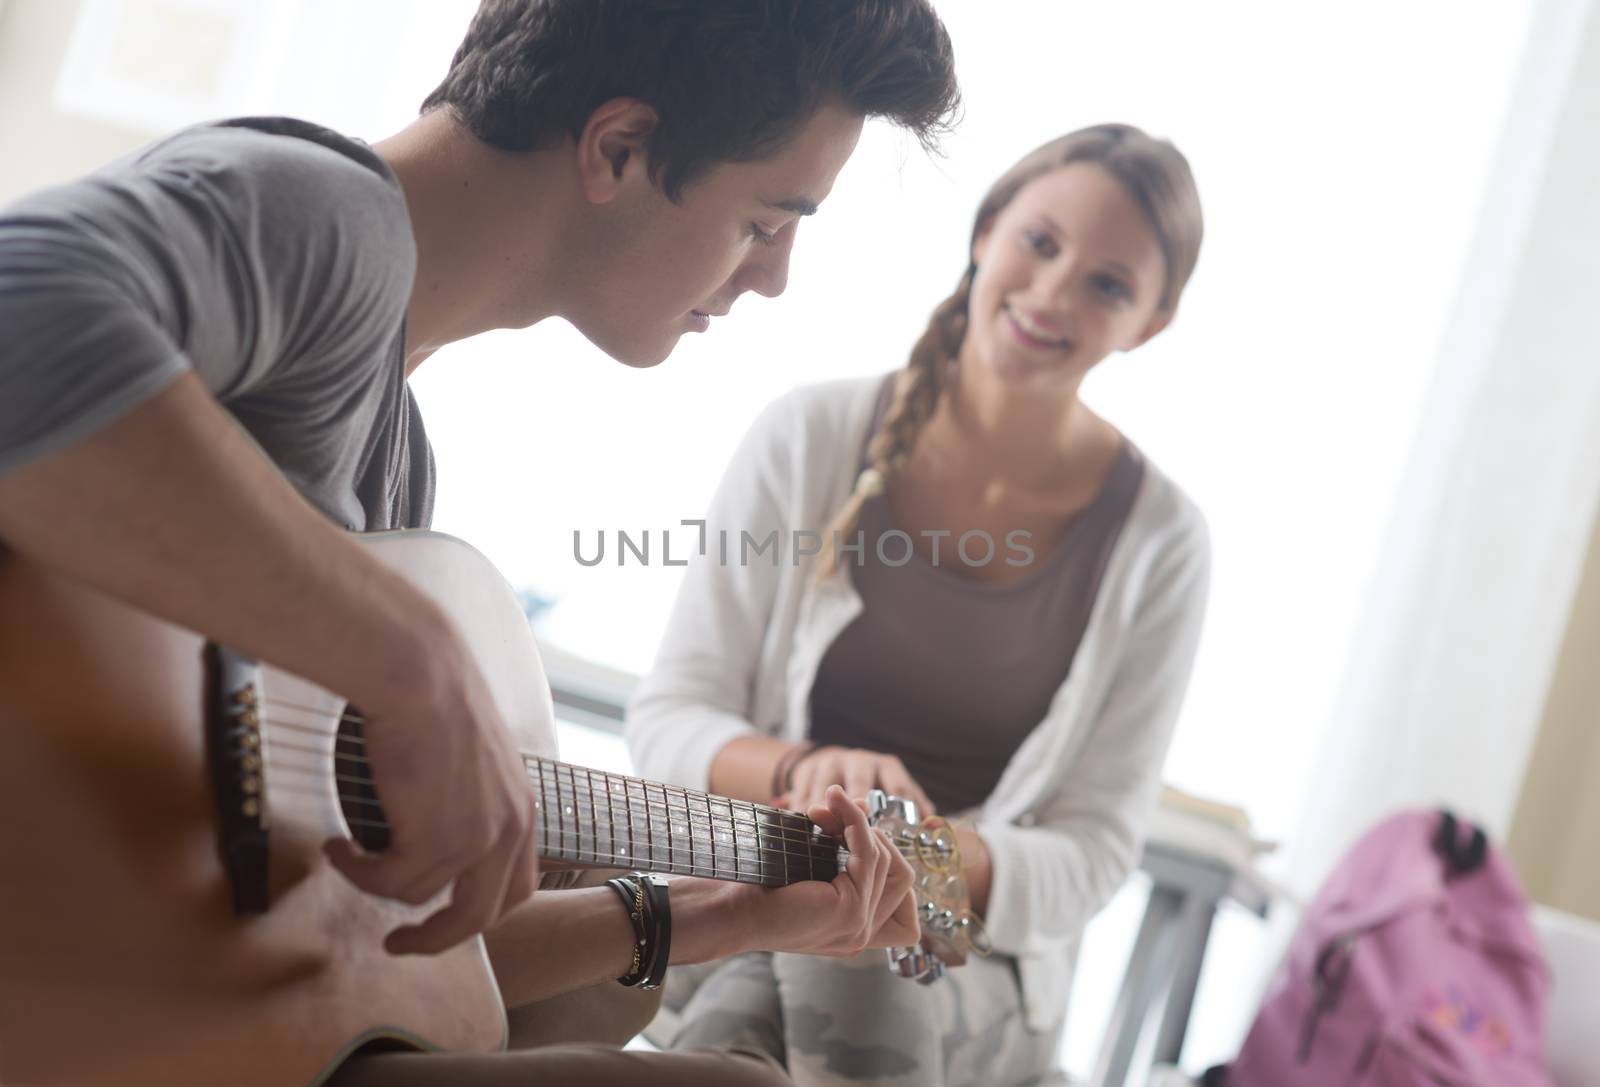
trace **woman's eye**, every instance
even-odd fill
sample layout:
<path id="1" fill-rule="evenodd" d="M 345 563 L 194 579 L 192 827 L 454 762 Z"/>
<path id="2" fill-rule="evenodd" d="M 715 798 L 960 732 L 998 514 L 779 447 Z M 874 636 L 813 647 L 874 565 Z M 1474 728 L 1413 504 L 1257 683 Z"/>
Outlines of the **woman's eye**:
<path id="1" fill-rule="evenodd" d="M 1024 230 L 1025 241 L 1031 249 L 1043 256 L 1050 257 L 1055 255 L 1056 249 L 1054 241 L 1047 235 L 1039 231 L 1031 230 Z"/>
<path id="2" fill-rule="evenodd" d="M 1131 301 L 1132 293 L 1121 280 L 1111 276 L 1098 276 L 1095 281 L 1097 289 L 1107 297 L 1119 302 Z"/>
<path id="3" fill-rule="evenodd" d="M 765 245 L 770 245 L 775 242 L 776 232 L 766 230 L 758 223 L 751 222 L 750 227 L 750 234 L 758 243 Z"/>

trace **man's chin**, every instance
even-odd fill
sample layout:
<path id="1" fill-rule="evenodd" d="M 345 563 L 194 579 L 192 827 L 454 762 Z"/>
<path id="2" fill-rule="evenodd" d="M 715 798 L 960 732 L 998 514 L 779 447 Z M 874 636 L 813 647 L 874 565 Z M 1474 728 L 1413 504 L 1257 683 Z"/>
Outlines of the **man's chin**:
<path id="1" fill-rule="evenodd" d="M 671 355 L 677 346 L 679 338 L 675 337 L 663 346 L 612 356 L 630 368 L 645 369 L 655 367 L 665 362 Z"/>
<path id="2" fill-rule="evenodd" d="M 658 366 L 668 358 L 676 348 L 680 335 L 664 336 L 650 343 L 634 342 L 605 342 L 586 334 L 586 338 L 596 347 L 616 361 L 631 368 L 646 369 Z"/>

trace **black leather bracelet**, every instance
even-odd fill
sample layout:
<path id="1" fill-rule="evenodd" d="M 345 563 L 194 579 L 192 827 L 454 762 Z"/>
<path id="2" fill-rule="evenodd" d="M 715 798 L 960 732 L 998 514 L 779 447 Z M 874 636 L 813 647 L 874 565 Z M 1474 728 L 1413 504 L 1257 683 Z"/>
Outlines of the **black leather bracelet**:
<path id="1" fill-rule="evenodd" d="M 649 990 L 660 988 L 670 960 L 671 926 L 670 896 L 667 881 L 659 876 L 638 872 L 606 881 L 623 902 L 635 932 L 634 956 L 628 973 L 616 979 L 621 985 Z"/>
<path id="2" fill-rule="evenodd" d="M 664 877 L 638 872 L 635 877 L 645 889 L 649 914 L 651 941 L 651 958 L 646 977 L 637 986 L 642 989 L 656 989 L 660 987 L 666 974 L 670 959 L 671 935 L 671 915 L 669 883 Z"/>
<path id="3" fill-rule="evenodd" d="M 645 917 L 647 905 L 647 893 L 643 885 L 630 877 L 619 877 L 608 880 L 607 885 L 621 898 L 634 932 L 632 962 L 628 973 L 617 978 L 619 983 L 632 988 L 645 979 L 650 962 L 647 956 L 649 948 L 649 931 Z"/>

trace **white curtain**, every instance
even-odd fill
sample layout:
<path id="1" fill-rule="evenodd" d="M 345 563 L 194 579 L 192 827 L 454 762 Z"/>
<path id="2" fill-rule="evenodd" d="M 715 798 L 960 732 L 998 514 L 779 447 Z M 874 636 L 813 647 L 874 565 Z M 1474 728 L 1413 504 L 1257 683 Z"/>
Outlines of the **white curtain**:
<path id="1" fill-rule="evenodd" d="M 1484 209 L 1402 487 L 1329 728 L 1326 750 L 1291 853 L 1291 879 L 1301 890 L 1312 890 L 1338 855 L 1364 828 L 1398 806 L 1449 804 L 1504 838 L 1511 820 L 1594 524 L 1600 485 L 1600 15 L 1589 0 L 1545 0 L 1536 13 Z M 1350 441 L 1360 442 L 1361 419 L 1350 419 Z M 1426 154 L 1427 132 L 1417 133 L 1419 154 Z"/>

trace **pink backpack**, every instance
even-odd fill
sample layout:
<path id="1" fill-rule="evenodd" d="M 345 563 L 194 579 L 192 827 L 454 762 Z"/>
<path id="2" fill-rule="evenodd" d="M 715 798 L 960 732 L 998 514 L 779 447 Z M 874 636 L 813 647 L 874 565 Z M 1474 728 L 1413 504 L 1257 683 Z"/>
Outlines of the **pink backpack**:
<path id="1" fill-rule="evenodd" d="M 1544 1065 L 1543 1024 L 1549 980 L 1517 879 L 1507 861 L 1478 828 L 1460 825 L 1448 812 L 1412 811 L 1389 817 L 1354 845 L 1323 886 L 1301 925 L 1238 1057 L 1220 1078 L 1229 1087 L 1423 1087 L 1551 1087 Z"/>

